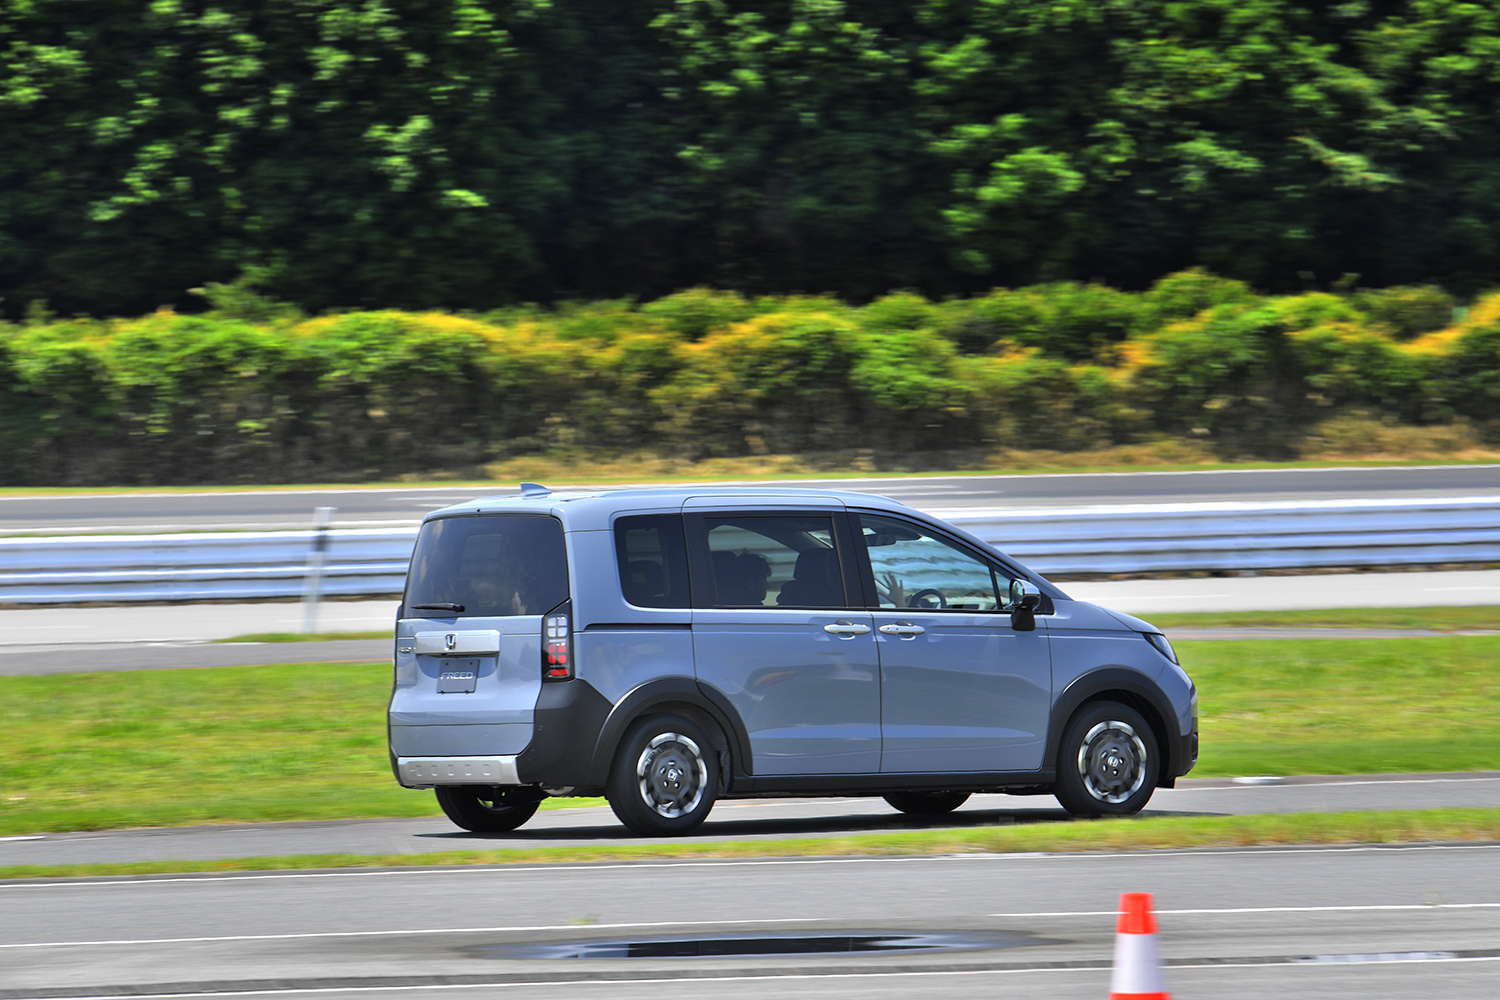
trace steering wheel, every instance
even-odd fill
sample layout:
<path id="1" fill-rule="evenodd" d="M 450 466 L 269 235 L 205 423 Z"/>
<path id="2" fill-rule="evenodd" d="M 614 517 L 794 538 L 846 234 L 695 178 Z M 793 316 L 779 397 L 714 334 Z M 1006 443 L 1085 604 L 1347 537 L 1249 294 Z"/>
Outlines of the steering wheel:
<path id="1" fill-rule="evenodd" d="M 930 588 L 917 591 L 908 599 L 907 607 L 917 609 L 943 609 L 947 607 L 946 598 L 940 590 Z M 936 598 L 936 604 L 926 603 L 927 598 Z"/>

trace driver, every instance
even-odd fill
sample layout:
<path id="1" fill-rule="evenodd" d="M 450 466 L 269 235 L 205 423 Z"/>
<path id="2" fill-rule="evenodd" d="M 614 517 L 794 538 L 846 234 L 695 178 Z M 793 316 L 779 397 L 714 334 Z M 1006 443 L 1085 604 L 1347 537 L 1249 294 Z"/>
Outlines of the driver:
<path id="1" fill-rule="evenodd" d="M 903 581 L 893 572 L 885 572 L 877 577 L 876 585 L 882 599 L 882 603 L 888 602 L 896 608 L 903 608 L 907 606 L 906 597 Z"/>

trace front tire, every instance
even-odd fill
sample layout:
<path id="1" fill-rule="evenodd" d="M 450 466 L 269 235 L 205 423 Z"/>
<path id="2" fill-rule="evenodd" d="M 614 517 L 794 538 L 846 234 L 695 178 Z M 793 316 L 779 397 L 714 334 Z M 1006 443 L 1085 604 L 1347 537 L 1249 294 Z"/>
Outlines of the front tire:
<path id="1" fill-rule="evenodd" d="M 642 836 L 674 836 L 689 833 L 706 819 L 718 793 L 718 769 L 714 764 L 711 744 L 702 730 L 688 719 L 675 716 L 656 716 L 640 720 L 629 729 L 619 747 L 607 788 L 608 802 L 618 818 L 631 831 Z"/>
<path id="2" fill-rule="evenodd" d="M 1139 712 L 1115 702 L 1099 702 L 1085 706 L 1068 723 L 1059 750 L 1055 796 L 1069 813 L 1078 817 L 1123 816 L 1138 813 L 1152 797 L 1158 779 L 1160 763 L 1155 734 Z"/>
<path id="3" fill-rule="evenodd" d="M 909 791 L 892 793 L 884 796 L 884 800 L 893 807 L 904 813 L 914 815 L 940 815 L 952 812 L 964 803 L 971 795 L 967 792 L 943 791 L 931 792 Z"/>
<path id="4" fill-rule="evenodd" d="M 538 809 L 542 796 L 533 788 L 508 786 L 438 786 L 435 790 L 436 797 L 444 813 L 457 825 L 472 832 L 484 833 L 507 832 L 517 829 L 530 819 Z"/>

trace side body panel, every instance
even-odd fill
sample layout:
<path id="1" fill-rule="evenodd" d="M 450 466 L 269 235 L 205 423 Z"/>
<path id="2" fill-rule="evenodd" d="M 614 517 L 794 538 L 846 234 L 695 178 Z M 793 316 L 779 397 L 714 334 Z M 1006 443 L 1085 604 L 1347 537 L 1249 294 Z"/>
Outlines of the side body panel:
<path id="1" fill-rule="evenodd" d="M 763 608 L 696 610 L 693 616 L 694 661 L 700 682 L 724 693 L 742 720 L 750 739 L 755 775 L 870 773 L 879 771 L 881 743 L 879 667 L 870 613 L 860 611 Z M 863 625 L 868 632 L 846 638 L 825 632 L 824 625 Z"/>
<path id="2" fill-rule="evenodd" d="M 634 626 L 669 626 L 688 627 L 693 619 L 690 609 L 641 608 L 627 603 L 622 594 L 613 530 L 567 531 L 571 583 L 575 631 L 582 632 L 592 627 L 619 624 Z M 650 513 L 677 513 L 677 511 L 650 508 L 643 510 L 628 510 L 629 514 Z"/>
<path id="3" fill-rule="evenodd" d="M 1055 614 L 1044 619 L 1053 643 L 1055 693 L 1047 752 L 1049 762 L 1055 757 L 1064 726 L 1078 706 L 1099 696 L 1120 699 L 1143 713 L 1156 731 L 1162 762 L 1161 780 L 1170 781 L 1193 766 L 1184 755 L 1185 733 L 1182 727 L 1183 719 L 1192 715 L 1195 696 L 1187 676 L 1133 630 L 1102 608 L 1083 602 L 1056 600 Z"/>
<path id="4" fill-rule="evenodd" d="M 1008 614 L 899 611 L 885 609 L 874 612 L 882 676 L 882 772 L 1024 771 L 1042 767 L 1051 698 L 1051 669 L 1048 634 L 1043 627 L 1027 633 L 1012 630 Z M 888 625 L 920 627 L 923 633 L 908 637 L 878 633 L 879 627 Z"/>

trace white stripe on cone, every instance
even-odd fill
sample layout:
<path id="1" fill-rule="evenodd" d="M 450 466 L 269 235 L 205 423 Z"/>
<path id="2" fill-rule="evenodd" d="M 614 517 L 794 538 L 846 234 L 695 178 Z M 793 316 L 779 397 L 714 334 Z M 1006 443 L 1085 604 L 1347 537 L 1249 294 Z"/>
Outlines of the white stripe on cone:
<path id="1" fill-rule="evenodd" d="M 1110 1000 L 1164 1000 L 1169 997 L 1162 979 L 1156 938 L 1155 934 L 1139 934 L 1119 933 L 1116 938 Z"/>

